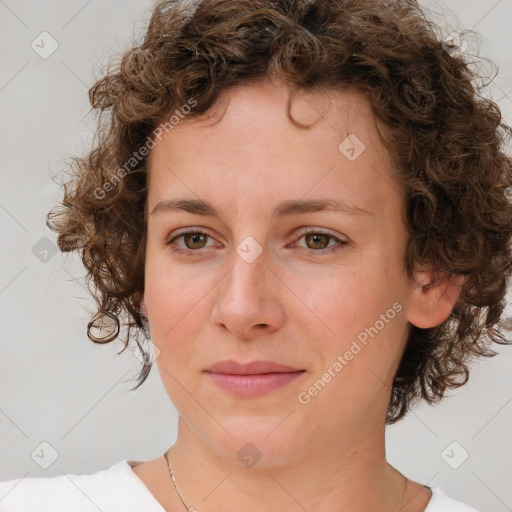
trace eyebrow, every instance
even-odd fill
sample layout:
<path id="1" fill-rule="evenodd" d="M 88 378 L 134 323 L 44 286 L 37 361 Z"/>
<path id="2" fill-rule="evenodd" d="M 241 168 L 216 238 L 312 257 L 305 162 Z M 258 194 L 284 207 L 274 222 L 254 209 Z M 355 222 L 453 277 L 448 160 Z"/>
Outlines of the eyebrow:
<path id="1" fill-rule="evenodd" d="M 328 210 L 353 215 L 374 215 L 370 212 L 341 200 L 327 199 L 316 199 L 314 200 L 287 200 L 280 203 L 273 209 L 272 216 L 276 218 L 282 218 L 289 215 L 315 212 Z M 165 212 L 183 211 L 204 216 L 209 216 L 221 219 L 224 213 L 223 210 L 216 208 L 210 203 L 206 201 L 198 199 L 168 199 L 157 203 L 149 215 Z"/>

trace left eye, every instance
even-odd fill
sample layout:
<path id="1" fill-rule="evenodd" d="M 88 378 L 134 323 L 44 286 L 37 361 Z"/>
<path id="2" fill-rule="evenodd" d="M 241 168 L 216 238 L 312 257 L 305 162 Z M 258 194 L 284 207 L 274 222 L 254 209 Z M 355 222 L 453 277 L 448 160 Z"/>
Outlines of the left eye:
<path id="1" fill-rule="evenodd" d="M 317 253 L 326 253 L 331 252 L 347 244 L 347 242 L 336 237 L 330 233 L 326 233 L 321 231 L 310 230 L 302 233 L 298 240 L 304 238 L 305 242 L 308 247 L 306 247 L 309 251 Z M 324 246 L 329 243 L 329 239 L 338 243 L 330 246 Z M 312 245 L 313 247 L 309 246 Z"/>

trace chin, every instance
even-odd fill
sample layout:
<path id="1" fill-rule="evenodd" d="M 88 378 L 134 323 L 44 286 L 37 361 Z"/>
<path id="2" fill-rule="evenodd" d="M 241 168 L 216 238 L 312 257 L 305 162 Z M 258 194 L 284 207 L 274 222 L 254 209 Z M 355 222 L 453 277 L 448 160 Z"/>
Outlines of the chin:
<path id="1" fill-rule="evenodd" d="M 292 414 L 287 418 L 287 413 L 278 418 L 271 416 L 239 416 L 219 421 L 224 428 L 209 429 L 202 438 L 217 454 L 230 461 L 247 467 L 273 467 L 281 465 L 288 465 L 300 459 L 301 448 L 307 443 L 307 439 L 304 435 L 308 429 L 300 426 L 294 420 L 296 415 Z M 221 435 L 211 436 L 215 433 Z"/>

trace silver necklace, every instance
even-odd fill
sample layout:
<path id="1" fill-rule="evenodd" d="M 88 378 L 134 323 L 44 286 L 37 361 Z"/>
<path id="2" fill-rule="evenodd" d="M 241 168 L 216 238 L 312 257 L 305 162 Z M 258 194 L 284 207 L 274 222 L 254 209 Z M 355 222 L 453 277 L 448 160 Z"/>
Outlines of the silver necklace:
<path id="1" fill-rule="evenodd" d="M 178 489 L 168 456 L 168 450 L 164 454 L 167 464 L 172 482 L 175 489 L 179 497 L 185 508 L 189 512 L 198 512 L 196 508 L 188 506 L 185 502 L 179 490 Z M 397 512 L 401 511 L 404 505 L 405 498 L 406 492 L 408 485 L 408 481 L 406 477 L 399 471 L 394 468 L 393 469 L 401 475 L 404 480 L 404 486 L 401 498 L 401 503 L 399 508 Z"/>
<path id="2" fill-rule="evenodd" d="M 173 485 L 181 501 L 185 507 L 188 512 L 197 512 L 197 510 L 193 507 L 188 507 L 185 502 L 179 490 L 175 481 L 175 478 L 173 473 L 172 470 L 168 456 L 168 455 L 169 450 L 164 453 L 164 457 L 165 457 Z"/>

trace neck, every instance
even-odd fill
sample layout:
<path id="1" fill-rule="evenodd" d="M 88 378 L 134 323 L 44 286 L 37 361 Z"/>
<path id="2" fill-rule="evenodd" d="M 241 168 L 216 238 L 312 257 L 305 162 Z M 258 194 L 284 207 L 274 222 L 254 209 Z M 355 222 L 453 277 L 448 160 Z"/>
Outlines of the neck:
<path id="1" fill-rule="evenodd" d="M 282 454 L 264 457 L 250 468 L 234 458 L 223 457 L 206 445 L 180 416 L 177 441 L 169 451 L 169 457 L 177 486 L 186 504 L 200 512 L 223 510 L 228 502 L 231 509 L 262 511 L 269 510 L 321 512 L 327 510 L 349 510 L 353 512 L 361 512 L 373 509 L 385 512 L 397 512 L 402 504 L 401 500 L 405 482 L 403 477 L 387 463 L 385 451 L 384 425 L 378 429 L 355 429 L 351 432 L 332 436 L 333 441 L 325 442 L 325 436 L 319 436 L 305 447 L 283 458 Z"/>

